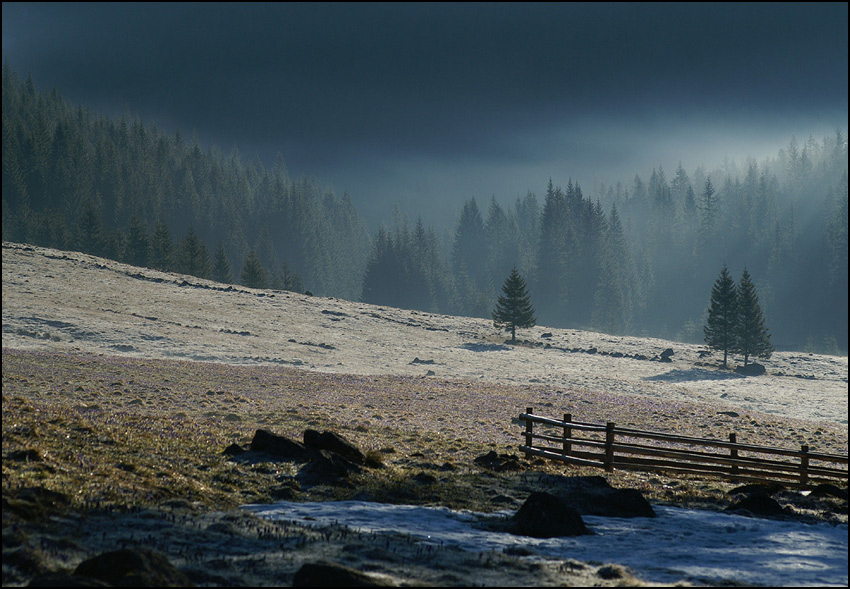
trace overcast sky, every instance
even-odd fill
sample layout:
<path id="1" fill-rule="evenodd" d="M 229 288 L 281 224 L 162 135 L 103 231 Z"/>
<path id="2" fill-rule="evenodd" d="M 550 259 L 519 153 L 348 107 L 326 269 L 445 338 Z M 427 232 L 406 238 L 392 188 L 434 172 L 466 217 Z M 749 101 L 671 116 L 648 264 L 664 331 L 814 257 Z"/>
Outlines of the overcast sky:
<path id="1" fill-rule="evenodd" d="M 434 224 L 440 210 L 455 216 L 471 196 L 485 207 L 492 194 L 505 204 L 532 189 L 541 198 L 549 177 L 559 186 L 571 179 L 589 192 L 595 182 L 628 182 L 660 165 L 671 173 L 680 160 L 689 171 L 701 163 L 710 169 L 728 157 L 772 156 L 794 136 L 801 140 L 848 129 L 848 3 L 543 4 L 107 3 L 2 3 L 3 58 L 18 74 L 31 74 L 40 90 L 58 89 L 67 100 L 110 116 L 126 111 L 168 131 L 176 130 L 228 152 L 235 145 L 246 159 L 259 155 L 268 166 L 277 152 L 283 153 L 292 177 L 313 176 L 339 194 L 347 191 L 369 221 L 389 220 L 393 204 Z"/>

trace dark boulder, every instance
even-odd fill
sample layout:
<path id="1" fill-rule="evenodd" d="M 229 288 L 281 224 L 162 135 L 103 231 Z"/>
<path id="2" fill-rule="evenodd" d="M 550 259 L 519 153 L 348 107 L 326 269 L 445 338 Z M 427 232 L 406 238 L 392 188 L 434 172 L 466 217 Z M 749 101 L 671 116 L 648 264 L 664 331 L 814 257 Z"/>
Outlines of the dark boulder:
<path id="1" fill-rule="evenodd" d="M 296 573 L 292 585 L 294 587 L 365 587 L 398 586 L 383 579 L 377 578 L 352 568 L 332 563 L 305 563 Z"/>
<path id="2" fill-rule="evenodd" d="M 769 496 L 764 494 L 754 494 L 746 497 L 726 508 L 726 511 L 748 514 L 755 516 L 774 517 L 790 514 L 790 509 L 783 508 L 776 500 Z"/>
<path id="3" fill-rule="evenodd" d="M 233 443 L 228 446 L 223 450 L 222 454 L 229 456 L 234 456 L 239 455 L 245 453 L 245 451 L 239 444 Z"/>
<path id="4" fill-rule="evenodd" d="M 309 448 L 298 442 L 276 434 L 263 430 L 257 430 L 251 443 L 250 450 L 254 452 L 261 452 L 285 459 L 295 461 L 308 461 L 315 456 L 315 450 Z"/>
<path id="5" fill-rule="evenodd" d="M 833 484 L 827 483 L 816 485 L 811 491 L 811 496 L 818 497 L 830 496 L 845 500 L 848 500 L 848 489 L 843 489 Z"/>
<path id="6" fill-rule="evenodd" d="M 770 482 L 768 483 L 756 483 L 743 485 L 728 491 L 728 495 L 764 496 L 768 497 L 785 490 L 784 486 L 777 482 Z"/>
<path id="7" fill-rule="evenodd" d="M 327 431 L 320 433 L 311 429 L 306 429 L 303 434 L 304 445 L 321 450 L 326 450 L 336 453 L 357 464 L 364 464 L 365 460 L 364 454 L 353 444 L 338 434 Z"/>
<path id="8" fill-rule="evenodd" d="M 80 563 L 74 571 L 74 576 L 91 577 L 115 586 L 136 587 L 167 587 L 194 586 L 187 576 L 173 565 L 163 554 L 149 549 L 136 548 L 134 549 L 124 549 L 103 553 Z"/>
<path id="9" fill-rule="evenodd" d="M 578 511 L 561 498 L 544 492 L 533 492 L 526 500 L 509 522 L 507 530 L 512 534 L 543 538 L 588 535 L 594 534 L 585 525 Z"/>
<path id="10" fill-rule="evenodd" d="M 325 484 L 334 485 L 343 482 L 352 474 L 361 472 L 361 467 L 339 454 L 325 450 L 315 450 L 312 460 L 302 467 L 298 474 L 298 482 L 307 486 L 313 486 Z"/>
<path id="11" fill-rule="evenodd" d="M 757 376 L 765 374 L 766 370 L 764 366 L 758 363 L 752 362 L 754 363 L 749 364 L 746 366 L 737 366 L 734 370 L 735 373 L 740 374 L 746 376 Z"/>
<path id="12" fill-rule="evenodd" d="M 655 517 L 655 513 L 652 507 L 639 491 L 632 489 L 619 489 L 612 487 L 603 476 L 570 477 L 555 475 L 550 475 L 541 479 L 540 483 L 546 487 L 548 491 L 563 499 L 583 515 L 589 515 L 613 517 Z"/>
<path id="13" fill-rule="evenodd" d="M 486 454 L 479 456 L 473 460 L 474 463 L 485 468 L 498 472 L 515 471 L 522 470 L 522 466 L 516 457 L 508 454 L 498 454 L 494 451 L 491 451 Z"/>
<path id="14" fill-rule="evenodd" d="M 672 362 L 671 358 L 674 354 L 674 350 L 671 348 L 666 348 L 660 355 L 660 361 L 663 362 Z"/>

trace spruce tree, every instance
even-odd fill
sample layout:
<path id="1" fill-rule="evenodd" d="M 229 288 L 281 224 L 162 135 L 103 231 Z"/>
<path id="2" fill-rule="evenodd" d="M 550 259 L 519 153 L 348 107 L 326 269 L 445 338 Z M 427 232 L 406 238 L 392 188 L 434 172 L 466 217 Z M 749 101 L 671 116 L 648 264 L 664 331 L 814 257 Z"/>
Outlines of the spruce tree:
<path id="1" fill-rule="evenodd" d="M 227 254 L 224 247 L 223 243 L 219 240 L 212 270 L 212 277 L 215 281 L 226 284 L 229 284 L 233 282 L 231 267 Z"/>
<path id="2" fill-rule="evenodd" d="M 536 320 L 533 307 L 532 307 L 525 282 L 514 267 L 502 288 L 504 295 L 498 297 L 496 308 L 491 312 L 495 327 L 509 329 L 511 333 L 511 343 L 516 343 L 516 329 L 536 326 Z"/>
<path id="3" fill-rule="evenodd" d="M 750 356 L 765 358 L 769 358 L 774 351 L 759 302 L 755 287 L 746 268 L 738 285 L 738 318 L 736 328 L 736 351 L 744 355 L 744 365 L 746 368 Z"/>
<path id="4" fill-rule="evenodd" d="M 266 288 L 267 284 L 266 274 L 261 264 L 258 256 L 255 250 L 251 250 L 244 263 L 240 278 L 243 285 L 253 288 Z"/>
<path id="5" fill-rule="evenodd" d="M 180 244 L 178 251 L 178 271 L 193 276 L 201 278 L 210 278 L 212 272 L 210 260 L 206 247 L 199 239 L 194 231 L 192 227 Z"/>
<path id="6" fill-rule="evenodd" d="M 151 242 L 151 246 L 149 262 L 152 268 L 164 271 L 172 271 L 174 268 L 174 246 L 169 229 L 164 220 L 160 219 L 156 224 Z"/>
<path id="7" fill-rule="evenodd" d="M 704 328 L 705 343 L 711 348 L 717 350 L 722 350 L 724 354 L 723 367 L 727 367 L 728 352 L 736 350 L 736 337 L 738 322 L 738 293 L 733 279 L 724 264 L 720 275 L 715 282 L 712 289 L 708 311 L 707 323 Z"/>

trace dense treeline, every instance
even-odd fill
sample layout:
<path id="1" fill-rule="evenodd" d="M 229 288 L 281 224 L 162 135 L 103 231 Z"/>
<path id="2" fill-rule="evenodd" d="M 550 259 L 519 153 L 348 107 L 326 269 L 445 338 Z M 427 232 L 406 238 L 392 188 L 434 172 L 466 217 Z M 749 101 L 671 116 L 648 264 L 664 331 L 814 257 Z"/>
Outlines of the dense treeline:
<path id="1" fill-rule="evenodd" d="M 627 185 L 594 186 L 592 199 L 572 180 L 563 188 L 550 181 L 541 201 L 532 191 L 505 207 L 493 196 L 483 209 L 473 197 L 464 203 L 447 234 L 400 217 L 370 236 L 348 195 L 338 197 L 312 179 L 291 180 L 281 157 L 270 170 L 257 161 L 246 163 L 235 150 L 228 156 L 124 116 L 116 121 L 67 105 L 56 91 L 40 94 L 30 79 L 22 80 L 6 66 L 3 73 L 3 239 L 95 253 L 134 264 L 177 271 L 226 282 L 303 291 L 380 304 L 452 314 L 489 317 L 500 288 L 514 268 L 526 279 L 539 324 L 701 342 L 709 293 L 718 267 L 747 268 L 752 276 L 778 349 L 791 346 L 828 352 L 847 351 L 847 141 L 840 133 L 801 145 L 794 140 L 773 159 L 747 162 L 740 169 L 731 161 L 710 172 L 700 168 L 688 173 L 680 164 L 670 180 L 661 166 Z"/>
<path id="2" fill-rule="evenodd" d="M 118 122 L 68 105 L 57 92 L 39 94 L 30 78 L 23 81 L 6 66 L 3 72 L 3 162 L 2 185 L 3 239 L 83 251 L 127 262 L 209 278 L 239 280 L 243 266 L 254 251 L 266 274 L 267 286 L 294 289 L 305 283 L 313 292 L 355 299 L 360 296 L 362 274 L 370 246 L 369 233 L 347 194 L 339 198 L 310 179 L 290 180 L 282 160 L 269 171 L 258 162 L 245 163 L 235 149 L 228 157 L 214 150 L 203 151 L 196 140 L 187 143 L 179 133 L 169 135 L 124 116 Z"/>

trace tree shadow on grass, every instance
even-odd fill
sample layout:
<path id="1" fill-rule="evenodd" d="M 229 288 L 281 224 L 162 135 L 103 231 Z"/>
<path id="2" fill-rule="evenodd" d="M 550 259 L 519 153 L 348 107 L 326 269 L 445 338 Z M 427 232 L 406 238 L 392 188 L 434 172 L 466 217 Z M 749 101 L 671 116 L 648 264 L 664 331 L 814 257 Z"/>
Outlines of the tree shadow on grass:
<path id="1" fill-rule="evenodd" d="M 472 343 L 463 343 L 460 347 L 467 350 L 479 352 L 498 351 L 506 351 L 512 349 L 508 346 L 500 344 L 484 343 Z"/>
<path id="2" fill-rule="evenodd" d="M 711 370 L 696 368 L 686 370 L 678 369 L 672 370 L 666 373 L 644 378 L 644 380 L 649 381 L 678 382 L 685 382 L 703 380 L 725 380 L 746 378 L 746 376 L 722 370 Z"/>

